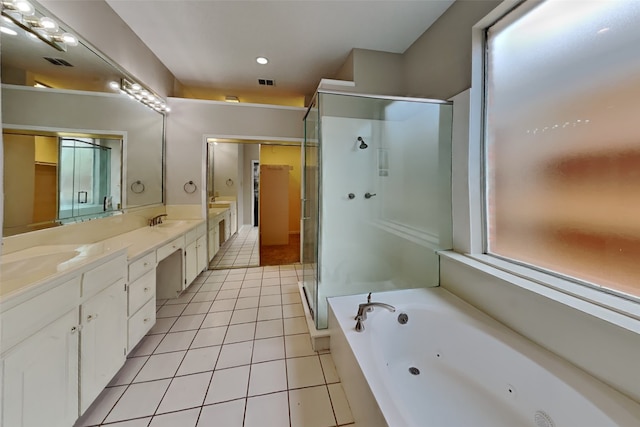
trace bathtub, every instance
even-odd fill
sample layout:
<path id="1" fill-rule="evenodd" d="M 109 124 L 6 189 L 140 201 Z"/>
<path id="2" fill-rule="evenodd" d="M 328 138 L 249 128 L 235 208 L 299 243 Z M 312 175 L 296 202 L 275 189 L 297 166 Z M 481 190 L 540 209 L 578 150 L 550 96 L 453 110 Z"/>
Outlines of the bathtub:
<path id="1" fill-rule="evenodd" d="M 356 333 L 354 317 L 359 303 L 366 302 L 366 295 L 329 298 L 329 329 L 331 337 L 331 351 L 357 425 L 364 427 L 382 426 L 401 427 L 639 427 L 640 423 L 640 405 L 569 363 L 523 337 L 487 316 L 442 288 L 433 288 L 384 292 L 372 295 L 372 301 L 383 302 L 396 306 L 395 314 L 378 307 L 368 314 L 364 331 Z M 398 317 L 402 312 L 408 316 L 406 324 L 399 323 Z"/>

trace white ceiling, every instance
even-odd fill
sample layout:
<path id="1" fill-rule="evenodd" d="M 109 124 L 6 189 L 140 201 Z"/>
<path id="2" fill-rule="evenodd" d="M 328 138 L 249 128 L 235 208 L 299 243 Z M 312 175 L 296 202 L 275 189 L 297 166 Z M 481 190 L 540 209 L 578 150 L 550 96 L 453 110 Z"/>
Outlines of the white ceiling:
<path id="1" fill-rule="evenodd" d="M 307 95 L 313 93 L 321 78 L 333 78 L 353 47 L 399 53 L 403 52 L 452 4 L 453 0 L 374 1 L 300 0 L 279 1 L 259 0 L 255 1 L 179 0 L 105 0 L 165 65 L 183 85 L 223 90 L 232 95 L 234 91 L 264 91 L 266 95 Z M 257 78 L 275 79 L 276 87 L 258 86 Z M 257 56 L 266 56 L 270 62 L 262 66 L 254 62 Z"/>

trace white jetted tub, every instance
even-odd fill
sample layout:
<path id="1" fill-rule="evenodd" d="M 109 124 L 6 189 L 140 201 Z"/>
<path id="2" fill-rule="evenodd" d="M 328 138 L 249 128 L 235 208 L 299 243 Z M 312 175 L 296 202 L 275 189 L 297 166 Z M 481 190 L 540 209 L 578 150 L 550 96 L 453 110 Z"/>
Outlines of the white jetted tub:
<path id="1" fill-rule="evenodd" d="M 397 308 L 394 313 L 378 307 L 368 314 L 363 332 L 356 332 L 354 318 L 360 303 L 366 302 L 366 295 L 329 298 L 329 325 L 331 336 L 331 351 L 358 426 L 429 427 L 640 427 L 640 405 L 581 370 L 495 321 L 442 288 L 430 288 L 374 293 L 371 300 L 390 304 Z M 399 314 L 407 314 L 407 323 L 401 324 L 398 320 Z"/>

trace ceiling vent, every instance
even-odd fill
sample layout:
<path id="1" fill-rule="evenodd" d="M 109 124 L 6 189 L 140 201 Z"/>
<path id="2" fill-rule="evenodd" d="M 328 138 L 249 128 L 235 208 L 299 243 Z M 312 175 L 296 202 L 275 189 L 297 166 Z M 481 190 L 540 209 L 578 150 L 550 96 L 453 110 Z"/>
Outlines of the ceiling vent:
<path id="1" fill-rule="evenodd" d="M 74 66 L 65 60 L 60 58 L 58 58 L 44 57 L 44 59 L 54 65 L 59 66 L 73 67 Z"/>
<path id="2" fill-rule="evenodd" d="M 260 78 L 258 79 L 258 83 L 259 85 L 268 86 L 275 86 L 275 82 L 273 79 L 269 79 Z"/>

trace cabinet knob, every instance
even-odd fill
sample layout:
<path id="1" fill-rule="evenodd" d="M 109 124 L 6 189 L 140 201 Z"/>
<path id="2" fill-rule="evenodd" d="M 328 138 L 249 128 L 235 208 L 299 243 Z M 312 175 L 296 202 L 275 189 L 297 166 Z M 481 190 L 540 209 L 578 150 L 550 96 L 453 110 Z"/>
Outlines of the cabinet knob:
<path id="1" fill-rule="evenodd" d="M 89 322 L 97 318 L 99 316 L 96 314 L 92 314 L 94 315 L 88 315 L 87 317 L 87 321 Z"/>
<path id="2" fill-rule="evenodd" d="M 148 292 L 150 290 L 149 287 L 145 287 L 144 290 L 144 292 Z"/>
<path id="3" fill-rule="evenodd" d="M 143 266 L 146 267 L 149 265 L 148 262 L 144 262 Z"/>
<path id="4" fill-rule="evenodd" d="M 143 322 L 146 323 L 148 323 L 150 319 L 151 318 L 144 318 Z"/>
<path id="5" fill-rule="evenodd" d="M 71 334 L 75 334 L 76 333 L 78 329 L 77 326 L 73 326 L 71 329 Z"/>

